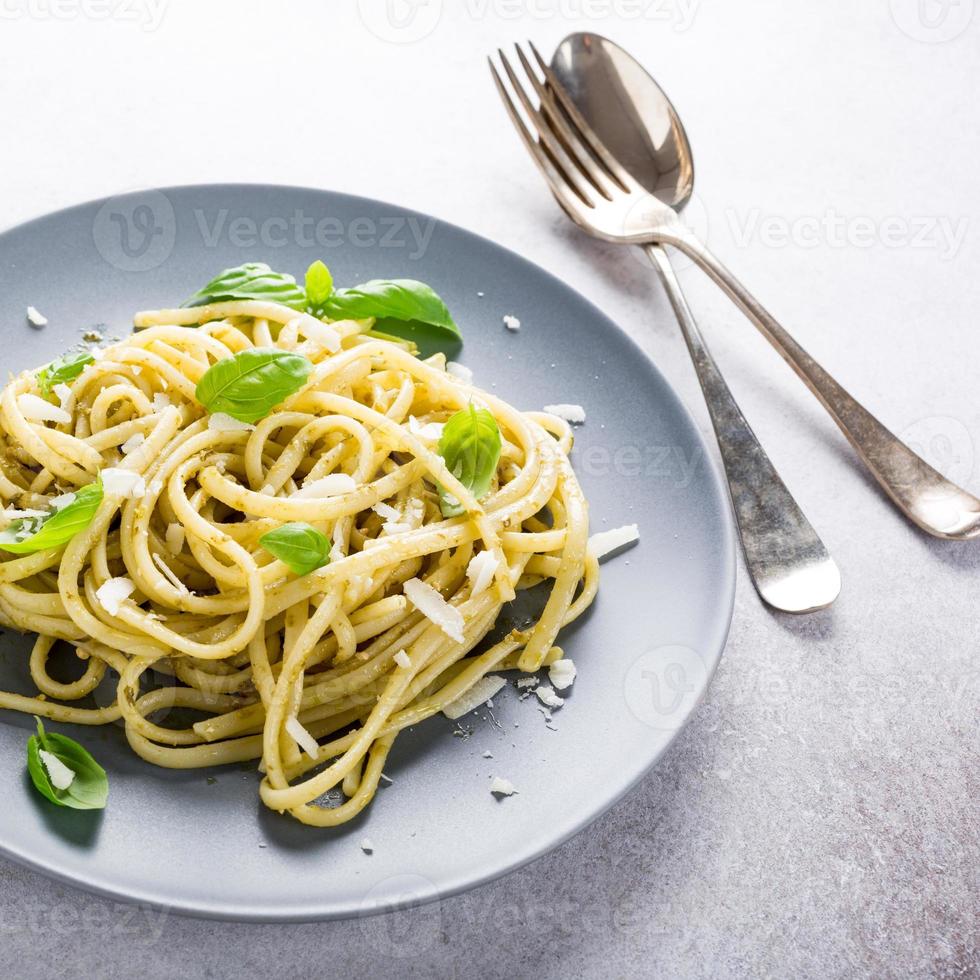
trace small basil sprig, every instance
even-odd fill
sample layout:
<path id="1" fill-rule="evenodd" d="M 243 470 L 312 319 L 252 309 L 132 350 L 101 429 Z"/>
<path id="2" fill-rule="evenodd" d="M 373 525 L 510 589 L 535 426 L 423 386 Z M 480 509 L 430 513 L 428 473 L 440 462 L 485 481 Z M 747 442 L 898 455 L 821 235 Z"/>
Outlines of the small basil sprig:
<path id="1" fill-rule="evenodd" d="M 502 443 L 499 428 L 492 414 L 486 409 L 477 409 L 471 402 L 468 407 L 454 414 L 445 424 L 438 446 L 438 451 L 452 474 L 478 499 L 488 492 L 500 458 Z M 464 513 L 464 507 L 439 486 L 441 512 L 446 517 L 458 516 Z"/>
<path id="2" fill-rule="evenodd" d="M 379 280 L 370 281 L 351 288 L 335 290 L 321 309 L 323 314 L 331 319 L 363 319 L 371 317 L 376 319 L 376 329 L 416 343 L 424 356 L 440 351 L 445 353 L 456 352 L 463 341 L 460 332 L 443 300 L 427 284 L 409 279 Z"/>
<path id="3" fill-rule="evenodd" d="M 88 364 L 94 363 L 95 357 L 88 350 L 71 354 L 67 354 L 53 361 L 38 371 L 36 375 L 37 382 L 42 393 L 46 396 L 50 395 L 55 385 L 66 383 L 77 378 Z"/>
<path id="4" fill-rule="evenodd" d="M 202 306 L 210 303 L 237 300 L 262 300 L 276 302 L 304 312 L 307 304 L 305 290 L 297 284 L 293 276 L 273 271 L 266 263 L 247 263 L 240 266 L 224 270 L 184 303 L 184 307 Z"/>
<path id="5" fill-rule="evenodd" d="M 0 533 L 0 549 L 15 554 L 29 554 L 62 547 L 78 533 L 89 525 L 103 499 L 103 488 L 100 480 L 76 491 L 74 501 L 44 517 L 18 518 Z"/>
<path id="6" fill-rule="evenodd" d="M 305 279 L 305 287 L 308 312 L 315 316 L 323 316 L 326 305 L 333 292 L 333 280 L 330 271 L 322 261 L 317 260 L 307 268 Z"/>
<path id="7" fill-rule="evenodd" d="M 332 274 L 322 261 L 316 260 L 307 270 L 304 286 L 299 286 L 291 275 L 276 272 L 264 263 L 248 263 L 222 272 L 182 305 L 189 307 L 230 300 L 266 300 L 280 303 L 315 316 L 332 320 L 375 318 L 377 330 L 416 344 L 424 358 L 438 352 L 454 355 L 462 344 L 461 334 L 443 300 L 426 284 L 412 279 L 372 280 L 353 287 L 334 290 Z"/>
<path id="8" fill-rule="evenodd" d="M 54 804 L 81 810 L 102 809 L 106 806 L 108 791 L 108 779 L 105 771 L 85 748 L 69 737 L 56 733 L 47 733 L 37 717 L 37 734 L 29 737 L 27 745 L 28 769 L 35 788 Z M 57 789 L 52 782 L 42 757 L 41 752 L 49 753 L 75 774 L 70 784 L 64 789 Z"/>
<path id="9" fill-rule="evenodd" d="M 304 576 L 328 563 L 331 549 L 331 542 L 324 534 L 309 524 L 302 522 L 286 523 L 263 535 L 259 540 L 260 545 L 271 554 L 285 563 L 296 575 Z"/>
<path id="10" fill-rule="evenodd" d="M 252 348 L 240 352 L 229 358 L 217 361 L 201 378 L 196 387 L 196 399 L 211 413 L 225 413 L 242 422 L 255 423 L 265 417 L 270 411 L 303 386 L 313 368 L 312 363 L 304 356 L 287 351 L 271 348 Z"/>

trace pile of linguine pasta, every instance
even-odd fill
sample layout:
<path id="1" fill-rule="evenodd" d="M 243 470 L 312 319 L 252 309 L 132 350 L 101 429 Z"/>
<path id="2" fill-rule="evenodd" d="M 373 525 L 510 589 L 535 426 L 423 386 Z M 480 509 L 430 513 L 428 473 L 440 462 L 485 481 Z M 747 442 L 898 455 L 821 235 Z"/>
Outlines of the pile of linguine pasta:
<path id="1" fill-rule="evenodd" d="M 133 752 L 154 765 L 184 769 L 253 761 L 263 774 L 260 795 L 266 806 L 314 826 L 336 825 L 352 818 L 373 798 L 392 742 L 403 731 L 462 697 L 491 670 L 535 671 L 559 658 L 558 631 L 592 603 L 599 567 L 587 548 L 587 505 L 568 459 L 572 436 L 567 423 L 546 413 L 522 412 L 448 371 L 443 354 L 421 359 L 407 341 L 375 333 L 373 319 L 335 319 L 268 299 L 233 299 L 137 314 L 132 336 L 73 362 L 13 377 L 0 397 L 0 499 L 8 550 L 0 550 L 0 624 L 37 635 L 29 661 L 37 696 L 0 692 L 0 707 L 82 726 L 121 723 Z M 308 367 L 279 404 L 231 413 L 213 409 L 270 352 L 284 352 Z M 468 442 L 452 467 L 443 444 L 448 420 L 478 411 L 500 439 L 482 487 L 465 478 Z M 516 591 L 546 581 L 552 586 L 539 619 L 489 645 L 483 641 Z M 49 674 L 49 655 L 62 640 L 80 661 L 77 679 L 66 683 Z M 245 366 L 224 388 L 201 379 L 224 361 Z M 115 695 L 92 697 L 114 681 Z"/>

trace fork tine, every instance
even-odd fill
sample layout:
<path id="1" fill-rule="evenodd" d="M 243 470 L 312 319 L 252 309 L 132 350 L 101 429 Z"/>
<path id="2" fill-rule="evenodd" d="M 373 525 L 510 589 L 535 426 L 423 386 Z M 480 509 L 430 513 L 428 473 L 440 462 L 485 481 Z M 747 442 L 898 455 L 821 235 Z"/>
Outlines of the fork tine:
<path id="1" fill-rule="evenodd" d="M 498 92 L 510 118 L 522 141 L 545 178 L 546 182 L 563 207 L 574 214 L 581 209 L 583 203 L 590 208 L 594 207 L 591 198 L 580 194 L 569 182 L 542 145 L 533 136 L 521 118 L 508 93 L 497 71 L 492 59 L 488 57 L 488 63 Z"/>
<path id="2" fill-rule="evenodd" d="M 590 146 L 569 124 L 563 112 L 558 107 L 552 94 L 546 86 L 538 77 L 519 44 L 515 44 L 517 55 L 540 100 L 541 106 L 568 154 L 587 178 L 594 184 L 607 199 L 611 200 L 614 193 L 618 191 L 628 191 L 627 187 L 604 162 L 594 151 L 590 153 Z M 535 52 L 540 66 L 541 62 L 540 55 Z"/>
<path id="3" fill-rule="evenodd" d="M 528 118 L 537 132 L 540 143 L 566 178 L 581 198 L 593 206 L 590 191 L 598 191 L 604 198 L 609 196 L 597 185 L 590 181 L 557 138 L 542 113 L 534 106 L 502 50 L 498 48 L 498 56 L 514 92 L 517 96 Z"/>
<path id="4" fill-rule="evenodd" d="M 528 44 L 546 80 L 550 92 L 554 95 L 568 119 L 574 125 L 589 148 L 605 167 L 610 175 L 623 190 L 631 192 L 636 189 L 636 182 L 611 153 L 582 115 L 564 87 L 559 81 L 548 63 L 544 60 L 533 42 L 529 40 Z"/>

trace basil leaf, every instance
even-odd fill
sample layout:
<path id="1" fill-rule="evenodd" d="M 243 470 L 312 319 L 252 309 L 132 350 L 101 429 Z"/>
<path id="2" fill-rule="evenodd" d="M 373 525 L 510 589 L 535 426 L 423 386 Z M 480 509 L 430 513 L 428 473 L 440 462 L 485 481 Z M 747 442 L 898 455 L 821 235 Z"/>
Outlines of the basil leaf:
<path id="1" fill-rule="evenodd" d="M 202 376 L 196 388 L 196 399 L 211 413 L 225 413 L 242 422 L 255 423 L 265 417 L 270 411 L 303 386 L 312 370 L 313 364 L 304 356 L 283 350 L 268 348 L 252 348 L 240 352 L 232 357 L 218 361 Z"/>
<path id="2" fill-rule="evenodd" d="M 315 316 L 321 316 L 325 305 L 333 292 L 333 280 L 328 268 L 321 260 L 317 260 L 308 267 L 305 278 L 305 287 L 308 311 Z"/>
<path id="3" fill-rule="evenodd" d="M 85 748 L 69 737 L 55 733 L 47 733 L 37 717 L 37 734 L 29 737 L 27 745 L 28 769 L 35 788 L 44 796 L 57 805 L 83 810 L 104 808 L 107 802 L 108 788 L 108 779 L 105 771 Z M 74 773 L 74 778 L 66 789 L 57 789 L 53 784 L 40 755 L 42 750 L 54 756 Z"/>
<path id="4" fill-rule="evenodd" d="M 248 263 L 223 271 L 183 304 L 184 308 L 231 300 L 263 300 L 275 302 L 303 311 L 306 307 L 306 294 L 304 289 L 297 285 L 293 276 L 273 271 L 266 263 Z"/>
<path id="5" fill-rule="evenodd" d="M 86 365 L 96 362 L 93 354 L 87 351 L 67 354 L 55 360 L 37 372 L 36 379 L 42 393 L 46 396 L 50 395 L 54 385 L 70 382 L 80 375 Z"/>
<path id="6" fill-rule="evenodd" d="M 44 517 L 21 518 L 14 521 L 0 533 L 0 549 L 16 554 L 29 554 L 62 547 L 78 533 L 89 525 L 103 499 L 103 488 L 100 480 L 75 491 L 75 499 L 70 503 Z"/>
<path id="7" fill-rule="evenodd" d="M 275 557 L 281 560 L 296 574 L 302 576 L 319 568 L 328 563 L 332 543 L 324 534 L 309 524 L 302 522 L 294 522 L 285 524 L 263 535 L 259 540 L 260 545 Z"/>
<path id="8" fill-rule="evenodd" d="M 477 409 L 471 402 L 468 407 L 454 414 L 445 424 L 438 446 L 438 451 L 445 461 L 451 473 L 479 499 L 488 492 L 501 454 L 502 442 L 498 426 L 492 414 L 486 409 Z M 439 490 L 441 511 L 445 517 L 460 516 L 465 509 L 440 486 Z"/>
<path id="9" fill-rule="evenodd" d="M 385 331 L 413 341 L 423 335 L 441 345 L 459 345 L 462 341 L 460 332 L 442 299 L 426 284 L 410 279 L 373 280 L 348 289 L 339 289 L 330 296 L 323 308 L 323 314 L 332 319 L 361 319 L 372 317 L 385 322 L 377 325 Z"/>
<path id="10" fill-rule="evenodd" d="M 373 335 L 376 331 L 389 336 L 383 338 L 412 343 L 417 349 L 417 356 L 424 360 L 438 353 L 444 354 L 448 360 L 456 359 L 462 347 L 462 339 L 452 339 L 442 328 L 417 321 L 401 321 L 388 317 L 376 319 L 374 327 L 368 334 Z"/>

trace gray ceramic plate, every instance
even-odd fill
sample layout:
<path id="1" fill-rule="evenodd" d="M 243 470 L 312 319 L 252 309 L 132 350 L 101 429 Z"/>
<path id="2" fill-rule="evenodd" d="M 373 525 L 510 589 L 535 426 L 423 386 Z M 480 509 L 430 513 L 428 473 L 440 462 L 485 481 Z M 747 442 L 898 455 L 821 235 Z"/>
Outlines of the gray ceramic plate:
<path id="1" fill-rule="evenodd" d="M 342 286 L 380 276 L 427 280 L 446 300 L 466 336 L 460 359 L 474 370 L 477 382 L 526 410 L 561 401 L 584 403 L 589 419 L 577 432 L 574 460 L 589 501 L 594 530 L 638 522 L 641 543 L 604 564 L 601 592 L 591 612 L 560 641 L 579 669 L 579 679 L 549 728 L 533 697 L 521 701 L 511 685 L 494 700 L 493 721 L 485 709 L 464 718 L 463 729 L 441 716 L 399 737 L 386 771 L 393 780 L 359 819 L 335 831 L 306 828 L 259 805 L 256 773 L 237 768 L 182 772 L 155 769 L 130 753 L 121 730 L 54 726 L 87 743 L 110 773 L 110 803 L 101 815 L 57 809 L 37 796 L 25 775 L 25 743 L 32 719 L 5 711 L 0 718 L 0 782 L 4 804 L 0 849 L 16 860 L 97 892 L 200 915 L 251 920 L 298 920 L 350 916 L 450 895 L 513 869 L 556 846 L 608 808 L 652 766 L 686 720 L 711 678 L 727 636 L 733 598 L 734 547 L 727 500 L 695 426 L 661 374 L 611 321 L 567 285 L 509 251 L 459 228 L 390 204 L 318 190 L 260 185 L 213 185 L 151 191 L 82 205 L 19 226 L 0 235 L 0 308 L 6 372 L 40 365 L 80 341 L 83 331 L 96 327 L 107 337 L 128 333 L 134 310 L 177 304 L 222 268 L 257 259 L 299 276 L 316 256 L 325 260 Z M 0 635 L 0 687 L 27 693 L 27 637 Z M 488 792 L 492 774 L 510 778 L 520 793 L 499 801 Z M 29 303 L 51 321 L 38 331 L 24 319 Z M 520 333 L 503 328 L 503 314 L 521 318 Z M 375 845 L 370 857 L 358 845 L 367 835 Z"/>

